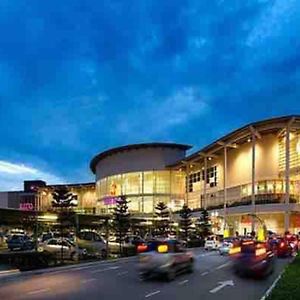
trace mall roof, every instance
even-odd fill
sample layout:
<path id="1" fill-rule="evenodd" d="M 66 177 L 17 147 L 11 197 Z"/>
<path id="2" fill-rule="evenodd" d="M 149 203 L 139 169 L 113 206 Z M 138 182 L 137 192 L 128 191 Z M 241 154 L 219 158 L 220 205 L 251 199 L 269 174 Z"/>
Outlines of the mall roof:
<path id="1" fill-rule="evenodd" d="M 90 168 L 94 174 L 95 172 L 97 163 L 101 160 L 108 156 L 121 152 L 133 150 L 147 148 L 175 148 L 183 150 L 188 150 L 192 148 L 192 146 L 184 144 L 173 143 L 161 142 L 154 142 L 152 143 L 145 143 L 133 144 L 112 148 L 100 153 L 94 157 L 90 163 Z"/>
<path id="2" fill-rule="evenodd" d="M 224 149 L 224 145 L 236 145 L 241 144 L 247 141 L 252 134 L 252 132 L 259 136 L 259 133 L 267 133 L 276 132 L 280 134 L 291 120 L 292 124 L 292 128 L 300 128 L 300 115 L 290 115 L 288 116 L 276 117 L 255 122 L 250 123 L 240 128 L 235 130 L 206 146 L 194 153 L 188 156 L 183 160 L 169 166 L 170 168 L 177 167 L 181 167 L 186 163 L 190 163 L 202 159 L 206 156 L 212 155 L 215 153 Z"/>

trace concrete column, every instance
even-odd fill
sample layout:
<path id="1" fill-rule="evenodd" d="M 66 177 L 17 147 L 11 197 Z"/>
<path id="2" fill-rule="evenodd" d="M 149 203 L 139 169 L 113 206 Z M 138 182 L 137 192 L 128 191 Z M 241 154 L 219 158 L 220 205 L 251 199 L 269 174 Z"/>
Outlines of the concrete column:
<path id="1" fill-rule="evenodd" d="M 254 133 L 252 133 L 252 178 L 251 185 L 252 183 L 251 204 L 251 208 L 252 214 L 255 214 L 255 155 L 256 137 Z M 255 219 L 256 218 L 252 217 L 251 224 L 251 230 L 254 231 L 255 229 Z"/>
<path id="2" fill-rule="evenodd" d="M 204 160 L 204 180 L 203 195 L 204 205 L 204 209 L 207 209 L 207 198 L 206 191 L 207 181 L 206 183 L 207 177 L 207 158 L 205 155 Z"/>
<path id="3" fill-rule="evenodd" d="M 288 124 L 286 129 L 285 148 L 285 222 L 284 227 L 285 225 L 285 231 L 289 231 L 290 219 L 289 203 L 290 195 L 290 124 Z"/>
<path id="4" fill-rule="evenodd" d="M 227 188 L 227 148 L 225 144 L 224 149 L 224 162 L 223 175 L 223 179 L 224 197 L 224 229 L 225 229 L 227 222 Z"/>

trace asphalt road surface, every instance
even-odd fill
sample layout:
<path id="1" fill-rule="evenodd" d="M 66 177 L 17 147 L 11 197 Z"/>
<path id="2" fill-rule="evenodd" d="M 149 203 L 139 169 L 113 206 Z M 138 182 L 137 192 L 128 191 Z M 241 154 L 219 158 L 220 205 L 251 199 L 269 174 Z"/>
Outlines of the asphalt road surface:
<path id="1" fill-rule="evenodd" d="M 215 252 L 206 252 L 200 248 L 194 251 L 196 259 L 195 269 L 194 273 L 179 275 L 172 283 L 159 280 L 140 281 L 137 275 L 136 268 L 137 257 L 133 257 L 111 262 L 102 262 L 85 265 L 81 265 L 65 270 L 59 270 L 32 275 L 11 278 L 4 280 L 0 280 L 0 299 L 6 300 L 19 299 L 55 299 L 59 300 L 76 299 L 93 300 L 91 299 L 128 300 L 142 299 L 159 300 L 195 300 L 203 299 L 250 300 L 260 299 L 287 263 L 289 259 L 277 259 L 275 272 L 264 280 L 258 280 L 238 277 L 232 272 L 230 258 L 221 256 Z"/>

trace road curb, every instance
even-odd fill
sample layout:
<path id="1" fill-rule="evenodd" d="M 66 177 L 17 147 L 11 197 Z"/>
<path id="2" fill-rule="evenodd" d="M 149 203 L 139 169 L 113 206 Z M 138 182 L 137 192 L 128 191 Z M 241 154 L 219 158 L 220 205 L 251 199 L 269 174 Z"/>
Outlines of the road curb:
<path id="1" fill-rule="evenodd" d="M 125 261 L 128 260 L 132 260 L 130 259 L 135 258 L 138 256 L 130 256 L 132 257 L 128 257 L 113 259 L 109 260 L 97 261 L 82 263 L 66 266 L 51 267 L 47 268 L 20 272 L 22 271 L 7 272 L 1 274 L 1 271 L 0 274 L 0 282 L 12 278 L 17 278 L 30 275 L 40 275 L 48 273 L 60 272 L 61 271 L 70 270 L 82 267 L 93 266 L 91 265 L 98 266 L 96 265 L 106 264 Z"/>
<path id="2" fill-rule="evenodd" d="M 285 271 L 286 266 L 276 278 L 272 284 L 261 298 L 260 300 L 266 300 L 267 298 L 271 293 L 275 287 Z M 292 263 L 295 260 L 296 256 L 291 259 L 291 260 L 288 264 L 288 265 Z"/>

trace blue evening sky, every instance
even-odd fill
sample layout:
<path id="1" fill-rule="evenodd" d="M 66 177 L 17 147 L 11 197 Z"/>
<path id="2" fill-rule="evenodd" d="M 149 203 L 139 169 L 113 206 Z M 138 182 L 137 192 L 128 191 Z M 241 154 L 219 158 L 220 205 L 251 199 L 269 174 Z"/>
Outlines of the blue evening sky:
<path id="1" fill-rule="evenodd" d="M 196 150 L 224 134 L 249 122 L 280 115 L 300 113 L 300 0 L 160 0 L 156 1 L 140 0 L 132 1 L 90 0 L 0 0 L 0 190 L 21 189 L 23 179 L 45 179 L 50 183 L 92 181 L 94 178 L 89 169 L 89 160 L 98 152 L 111 147 L 132 143 L 154 141 L 168 141 L 192 144 Z"/>

